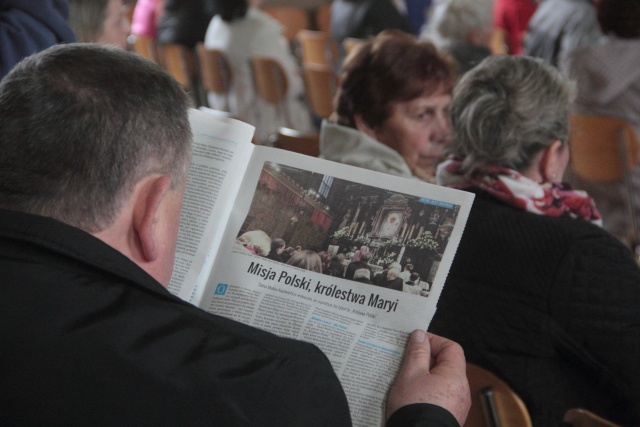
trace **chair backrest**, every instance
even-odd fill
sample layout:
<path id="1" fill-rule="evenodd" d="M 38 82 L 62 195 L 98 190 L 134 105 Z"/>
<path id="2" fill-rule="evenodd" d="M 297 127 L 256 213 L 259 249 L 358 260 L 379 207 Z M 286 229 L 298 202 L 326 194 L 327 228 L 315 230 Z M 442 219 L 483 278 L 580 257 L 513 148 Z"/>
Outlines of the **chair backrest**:
<path id="1" fill-rule="evenodd" d="M 288 79 L 284 70 L 280 63 L 273 59 L 265 57 L 253 56 L 250 60 L 256 92 L 261 99 L 271 104 L 277 105 L 282 104 L 285 100 L 286 94 L 288 90 Z"/>
<path id="2" fill-rule="evenodd" d="M 331 2 L 327 2 L 318 8 L 315 12 L 315 20 L 316 28 L 321 31 L 328 33 L 330 33 L 331 11 Z"/>
<path id="3" fill-rule="evenodd" d="M 309 105 L 314 115 L 321 118 L 328 118 L 333 111 L 333 99 L 337 90 L 338 82 L 338 78 L 333 69 L 327 66 L 310 64 L 304 65 L 304 75 L 306 86 L 306 91 Z"/>
<path id="4" fill-rule="evenodd" d="M 272 136 L 271 141 L 274 147 L 284 149 L 290 151 L 315 157 L 318 157 L 320 153 L 319 146 L 319 135 L 315 133 L 313 134 L 307 134 L 288 128 L 280 128 L 276 134 Z"/>
<path id="5" fill-rule="evenodd" d="M 579 408 L 572 408 L 567 411 L 564 416 L 564 422 L 569 424 L 573 427 L 623 427 L 603 418 L 585 409 Z"/>
<path id="6" fill-rule="evenodd" d="M 134 35 L 130 37 L 133 39 L 133 48 L 134 52 L 155 63 L 160 65 L 160 60 L 158 51 L 158 47 L 154 38 L 144 35 Z"/>
<path id="7" fill-rule="evenodd" d="M 284 36 L 291 42 L 294 40 L 298 32 L 303 29 L 309 29 L 311 24 L 310 15 L 306 10 L 300 7 L 292 6 L 265 6 L 260 9 L 281 23 L 284 28 Z"/>
<path id="8" fill-rule="evenodd" d="M 195 58 L 193 52 L 187 47 L 183 45 L 174 43 L 158 44 L 158 49 L 160 53 L 161 62 L 167 72 L 173 76 L 182 86 L 189 90 L 193 89 L 195 74 Z"/>
<path id="9" fill-rule="evenodd" d="M 204 88 L 208 91 L 223 95 L 226 95 L 230 90 L 233 79 L 232 71 L 228 60 L 224 52 L 220 50 L 206 48 L 202 42 L 196 44 L 196 51 L 199 63 L 202 82 Z"/>
<path id="10" fill-rule="evenodd" d="M 638 163 L 639 150 L 640 146 L 632 127 L 624 120 L 606 116 L 573 114 L 571 118 L 570 127 L 571 172 L 583 178 L 597 182 L 610 182 L 619 181 L 625 178 L 625 174 Z"/>
<path id="11" fill-rule="evenodd" d="M 344 50 L 345 54 L 345 56 L 347 56 L 356 48 L 368 40 L 364 39 L 350 37 L 346 37 L 342 42 L 342 46 Z"/>
<path id="12" fill-rule="evenodd" d="M 296 38 L 300 46 L 303 64 L 314 64 L 323 65 L 335 68 L 338 61 L 338 51 L 335 43 L 328 33 L 322 31 L 302 30 L 298 33 Z"/>
<path id="13" fill-rule="evenodd" d="M 467 376 L 470 387 L 472 404 L 464 427 L 531 427 L 532 423 L 527 409 L 520 397 L 502 380 L 491 372 L 472 363 L 467 363 Z"/>

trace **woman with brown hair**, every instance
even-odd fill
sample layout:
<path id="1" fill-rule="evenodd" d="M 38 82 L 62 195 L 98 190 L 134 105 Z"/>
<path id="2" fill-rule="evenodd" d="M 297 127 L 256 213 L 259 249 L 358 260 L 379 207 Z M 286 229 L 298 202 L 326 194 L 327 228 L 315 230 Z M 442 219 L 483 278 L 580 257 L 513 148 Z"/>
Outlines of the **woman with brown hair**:
<path id="1" fill-rule="evenodd" d="M 453 64 L 450 58 L 439 52 L 430 42 L 417 40 L 413 37 L 402 32 L 388 30 L 360 46 L 345 61 L 335 101 L 335 111 L 331 118 L 323 124 L 321 132 L 321 157 L 343 163 L 404 177 L 414 177 L 433 182 L 436 168 L 449 137 L 448 110 L 455 78 Z"/>

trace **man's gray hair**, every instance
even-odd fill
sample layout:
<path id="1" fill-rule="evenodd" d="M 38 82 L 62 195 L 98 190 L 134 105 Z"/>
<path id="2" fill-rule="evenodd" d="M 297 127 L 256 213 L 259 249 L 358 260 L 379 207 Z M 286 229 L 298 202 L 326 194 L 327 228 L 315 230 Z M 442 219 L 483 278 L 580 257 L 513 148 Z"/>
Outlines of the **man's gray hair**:
<path id="1" fill-rule="evenodd" d="M 174 189 L 183 182 L 191 155 L 191 132 L 188 119 L 189 97 L 176 81 L 158 66 L 134 54 L 115 48 L 92 44 L 77 43 L 55 46 L 21 61 L 0 85 L 0 207 L 51 217 L 89 232 L 96 232 L 110 226 L 135 185 L 143 178 L 153 173 L 170 175 Z"/>
<path id="2" fill-rule="evenodd" d="M 529 166 L 536 154 L 557 140 L 568 143 L 569 105 L 575 94 L 574 85 L 567 81 L 558 70 L 538 59 L 521 56 L 496 55 L 487 58 L 464 76 L 454 90 L 451 108 L 452 142 L 448 150 L 452 154 L 463 159 L 463 172 L 469 173 L 487 166 L 502 166 L 522 172 Z"/>

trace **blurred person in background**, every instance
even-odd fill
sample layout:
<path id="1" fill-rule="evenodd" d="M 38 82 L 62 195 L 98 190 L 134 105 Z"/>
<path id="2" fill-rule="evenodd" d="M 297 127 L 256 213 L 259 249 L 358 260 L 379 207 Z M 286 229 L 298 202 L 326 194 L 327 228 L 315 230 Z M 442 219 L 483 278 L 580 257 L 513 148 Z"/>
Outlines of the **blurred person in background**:
<path id="1" fill-rule="evenodd" d="M 444 0 L 434 4 L 428 21 L 419 37 L 433 42 L 437 48 L 452 55 L 458 65 L 457 70 L 459 75 L 463 74 L 492 53 L 490 49 L 493 32 L 493 17 L 491 11 L 493 0 Z"/>
<path id="2" fill-rule="evenodd" d="M 43 0 L 35 2 L 20 0 L 3 0 L 0 4 L 0 80 L 24 57 L 38 52 L 58 43 L 69 43 L 77 41 L 75 35 L 68 24 L 69 8 L 67 0 Z"/>
<path id="3" fill-rule="evenodd" d="M 599 42 L 575 51 L 568 56 L 563 68 L 566 74 L 576 82 L 578 95 L 573 107 L 575 112 L 583 114 L 592 114 L 616 117 L 626 120 L 635 129 L 636 135 L 640 138 L 640 0 L 601 0 L 597 7 L 597 16 L 599 24 L 605 36 Z M 605 228 L 625 242 L 632 244 L 632 227 L 628 213 L 627 189 L 624 181 L 611 183 L 596 183 L 583 179 L 576 174 L 572 174 L 572 182 L 576 187 L 586 189 L 594 198 L 602 214 Z M 636 165 L 632 170 L 631 178 L 636 188 L 640 188 L 640 166 Z M 640 203 L 636 203 L 634 210 L 635 215 L 640 215 Z"/>
<path id="4" fill-rule="evenodd" d="M 127 39 L 130 34 L 131 29 L 126 7 L 121 0 L 69 0 L 70 11 L 69 24 L 75 33 L 78 42 L 107 44 L 118 47 L 126 50 L 129 44 Z"/>

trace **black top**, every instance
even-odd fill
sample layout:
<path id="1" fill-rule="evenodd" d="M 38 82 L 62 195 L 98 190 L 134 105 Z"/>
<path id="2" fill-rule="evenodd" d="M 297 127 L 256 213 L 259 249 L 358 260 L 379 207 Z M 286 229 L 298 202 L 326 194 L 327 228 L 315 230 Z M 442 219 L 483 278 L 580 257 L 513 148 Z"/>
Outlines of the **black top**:
<path id="1" fill-rule="evenodd" d="M 514 209 L 499 202 L 484 193 L 478 193 L 438 304 L 438 309 L 430 326 L 431 331 L 456 341 L 463 346 L 467 360 L 491 370 L 504 380 L 521 396 L 531 415 L 534 426 L 561 426 L 564 412 L 571 407 L 584 407 L 602 416 L 626 425 L 640 425 L 640 271 L 629 250 L 602 229 L 583 220 L 551 218 Z"/>
<path id="2" fill-rule="evenodd" d="M 374 36 L 386 29 L 397 29 L 413 34 L 414 30 L 408 18 L 400 13 L 390 0 L 358 0 L 354 1 L 344 0 L 333 0 L 331 8 L 331 35 L 340 46 L 344 39 L 348 37 L 365 39 L 371 36 Z"/>
<path id="3" fill-rule="evenodd" d="M 156 281 L 125 256 L 91 235 L 52 219 L 0 209 L 0 279 L 3 295 L 0 301 L 0 323 L 3 327 L 0 354 L 0 386 L 3 391 L 0 406 L 2 425 L 34 425 L 95 426 L 106 425 L 205 426 L 351 426 L 350 414 L 343 390 L 327 358 L 314 345 L 284 338 L 203 311 L 173 296 Z M 422 426 L 430 420 L 442 420 L 443 426 L 457 426 L 455 419 L 444 409 L 431 405 L 408 405 L 394 414 L 388 426 Z"/>

